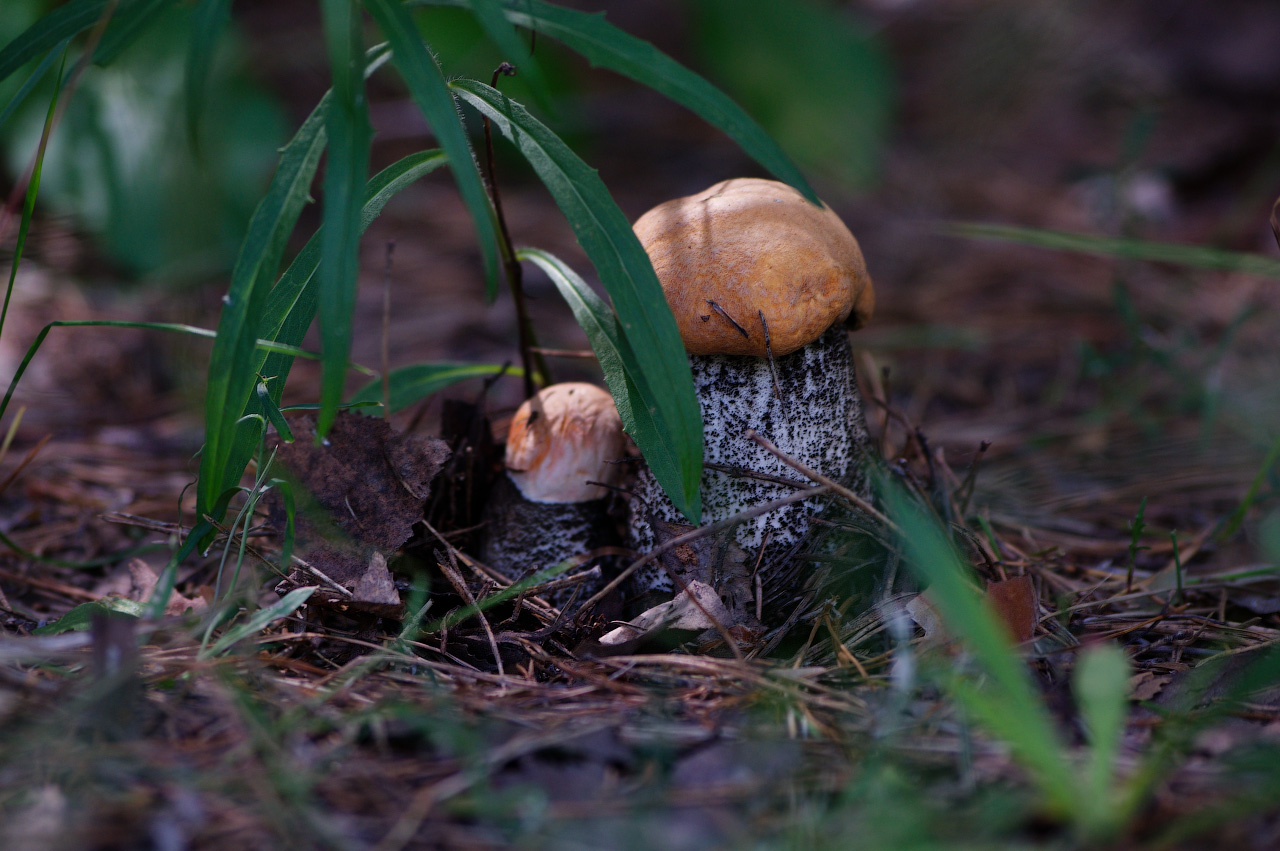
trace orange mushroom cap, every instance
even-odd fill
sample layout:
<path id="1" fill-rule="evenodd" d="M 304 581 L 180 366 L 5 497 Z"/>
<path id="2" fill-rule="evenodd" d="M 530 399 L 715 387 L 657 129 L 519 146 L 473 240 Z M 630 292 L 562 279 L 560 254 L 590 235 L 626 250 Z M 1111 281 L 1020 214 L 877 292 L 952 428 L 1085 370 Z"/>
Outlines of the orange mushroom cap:
<path id="1" fill-rule="evenodd" d="M 689 354 L 786 355 L 814 341 L 830 327 L 852 316 L 855 329 L 866 323 L 874 310 L 874 292 L 858 242 L 831 208 L 813 205 L 791 186 L 772 180 L 741 178 L 720 182 L 699 194 L 664 202 L 642 215 L 633 228 L 648 253 L 674 315 Z"/>

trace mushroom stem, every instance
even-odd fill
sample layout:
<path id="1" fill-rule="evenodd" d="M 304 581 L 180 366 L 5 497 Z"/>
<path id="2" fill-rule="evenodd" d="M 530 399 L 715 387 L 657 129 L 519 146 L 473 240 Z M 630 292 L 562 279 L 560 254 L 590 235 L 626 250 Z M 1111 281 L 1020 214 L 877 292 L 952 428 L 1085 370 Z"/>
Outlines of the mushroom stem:
<path id="1" fill-rule="evenodd" d="M 565 383 L 545 388 L 522 405 L 511 423 L 505 455 L 506 472 L 497 483 L 483 514 L 486 527 L 480 559 L 513 582 L 599 548 L 619 545 L 621 536 L 610 511 L 611 497 L 607 489 L 594 482 L 609 484 L 618 478 L 616 461 L 626 454 L 626 440 L 618 414 L 608 393 L 588 383 Z M 593 580 L 548 591 L 546 598 L 555 607 L 563 607 L 577 594 L 580 600 L 592 596 L 616 570 L 616 559 L 606 555 L 603 568 Z"/>
<path id="2" fill-rule="evenodd" d="M 747 437 L 749 429 L 769 439 L 782 454 L 823 475 L 865 501 L 871 496 L 865 467 L 870 444 L 855 376 L 852 354 L 844 328 L 837 325 L 809 346 L 770 362 L 761 357 L 722 355 L 691 355 L 690 362 L 704 423 L 704 460 L 718 466 L 747 469 L 765 476 L 786 477 L 790 469 L 783 459 Z M 735 542 L 754 557 L 763 556 L 762 569 L 767 576 L 771 564 L 791 553 L 809 537 L 809 519 L 823 510 L 827 500 L 818 496 L 742 522 L 735 533 Z M 759 478 L 736 477 L 712 468 L 703 471 L 702 492 L 704 521 L 713 522 L 793 492 L 794 488 Z M 687 522 L 661 490 L 650 471 L 642 469 L 633 489 L 659 520 L 669 523 Z M 639 508 L 631 516 L 632 545 L 643 553 L 656 544 L 652 519 Z M 676 590 L 663 570 L 652 564 L 638 573 L 637 582 L 645 590 Z"/>

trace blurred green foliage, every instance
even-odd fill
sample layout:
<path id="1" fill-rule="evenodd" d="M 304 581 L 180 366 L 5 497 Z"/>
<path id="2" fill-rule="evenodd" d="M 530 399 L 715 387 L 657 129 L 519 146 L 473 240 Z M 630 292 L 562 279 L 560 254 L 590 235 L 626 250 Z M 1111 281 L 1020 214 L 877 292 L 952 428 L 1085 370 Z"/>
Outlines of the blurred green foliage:
<path id="1" fill-rule="evenodd" d="M 287 136 L 287 118 L 281 105 L 246 73 L 246 59 L 233 32 L 221 40 L 202 98 L 194 148 L 185 123 L 184 67 L 191 29 L 192 8 L 180 4 L 164 12 L 134 44 L 108 65 L 91 64 L 85 71 L 46 152 L 40 200 L 52 212 L 70 216 L 97 239 L 104 252 L 130 274 L 178 281 L 217 274 L 230 267 L 247 223 L 275 165 L 276 151 Z M 0 130 L 0 155 L 9 181 L 25 173 L 37 146 L 52 81 L 51 74 Z M 0 36 L 7 44 L 49 4 L 30 0 L 5 0 Z M 7 104 L 23 82 L 24 74 L 16 74 L 0 86 L 0 104 Z"/>
<path id="2" fill-rule="evenodd" d="M 846 10 L 813 0 L 779 3 L 774 0 L 698 0 L 695 13 L 696 35 L 704 72 L 734 96 L 792 156 L 824 177 L 851 186 L 866 186 L 877 177 L 882 149 L 892 125 L 896 85 L 887 49 Z"/>

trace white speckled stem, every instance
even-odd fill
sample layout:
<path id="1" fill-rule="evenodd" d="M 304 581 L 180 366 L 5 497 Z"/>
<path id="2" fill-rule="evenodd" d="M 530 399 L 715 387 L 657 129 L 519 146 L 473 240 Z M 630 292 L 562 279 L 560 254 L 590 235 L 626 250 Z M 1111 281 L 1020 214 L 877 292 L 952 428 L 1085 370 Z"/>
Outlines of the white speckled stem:
<path id="1" fill-rule="evenodd" d="M 835 326 L 812 344 L 775 361 L 781 399 L 777 394 L 768 359 L 742 356 L 689 356 L 704 423 L 705 461 L 796 480 L 798 475 L 775 456 L 742 435 L 750 427 L 771 440 L 781 452 L 869 498 L 864 459 L 870 445 L 846 330 Z M 762 566 L 785 555 L 808 537 L 811 517 L 824 509 L 824 500 L 816 498 L 743 522 L 734 538 L 754 563 L 767 532 L 769 536 Z M 706 469 L 702 481 L 703 523 L 711 523 L 795 490 L 787 486 Z M 646 468 L 637 478 L 630 526 L 631 546 L 644 553 L 656 543 L 645 505 L 664 521 L 688 523 L 669 501 Z M 673 590 L 669 577 L 657 566 L 649 566 L 637 575 L 637 590 Z"/>

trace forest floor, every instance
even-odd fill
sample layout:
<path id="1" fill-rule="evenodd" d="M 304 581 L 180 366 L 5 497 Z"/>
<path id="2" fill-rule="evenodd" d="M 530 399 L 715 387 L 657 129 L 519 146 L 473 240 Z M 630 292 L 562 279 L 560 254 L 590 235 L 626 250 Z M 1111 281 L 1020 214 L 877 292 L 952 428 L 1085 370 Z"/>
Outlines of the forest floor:
<path id="1" fill-rule="evenodd" d="M 231 536 L 181 567 L 177 591 L 196 611 L 121 628 L 33 635 L 79 604 L 110 597 L 145 601 L 192 516 L 207 344 L 131 329 L 55 328 L 17 392 L 24 414 L 0 463 L 0 621 L 0 846 L 15 848 L 429 848 L 1062 847 L 1273 848 L 1280 844 L 1280 688 L 1261 689 L 1210 710 L 1280 635 L 1280 475 L 1270 454 L 1280 420 L 1280 321 L 1274 280 L 1251 274 L 1074 254 L 956 236 L 949 223 L 983 221 L 1280 256 L 1268 217 L 1280 184 L 1280 15 L 1266 3 L 1237 2 L 1209 21 L 1176 5 L 1152 31 L 1153 2 L 1071 12 L 1063 27 L 1034 19 L 1042 4 L 990 4 L 986 15 L 948 16 L 927 2 L 875 13 L 900 68 L 899 114 L 877 184 L 862 191 L 814 181 L 859 239 L 878 290 L 876 317 L 852 337 L 877 450 L 959 509 L 983 580 L 1032 579 L 1036 630 L 1024 653 L 1069 759 L 1085 776 L 1088 734 L 1069 685 L 1080 648 L 1114 641 L 1132 665 L 1126 729 L 1114 759 L 1118 790 L 1147 790 L 1121 824 L 1097 834 L 1053 809 L 1027 762 L 956 706 L 937 671 L 937 636 L 891 634 L 892 608 L 851 604 L 837 593 L 811 604 L 767 655 L 682 644 L 660 651 L 594 658 L 514 617 L 500 663 L 477 621 L 418 636 L 396 619 L 300 609 L 230 646 L 213 643 L 201 610 L 220 581 L 270 607 L 280 544 L 267 532 Z M 484 304 L 471 224 L 443 172 L 399 196 L 367 234 L 353 361 L 373 365 L 435 360 L 496 363 L 518 360 L 510 299 Z M 729 142 L 676 108 L 605 78 L 589 91 L 603 118 L 584 135 L 585 154 L 628 215 L 754 168 Z M 66 221 L 38 219 L 0 346 L 0 375 L 10 375 L 38 330 L 52 320 L 103 318 L 215 324 L 223 282 L 182 293 L 104 283 L 103 263 Z M 550 249 L 584 272 L 589 266 L 545 191 L 513 167 L 501 190 L 515 241 Z M 530 272 L 528 284 L 541 345 L 579 351 L 587 344 L 549 282 Z M 521 395 L 520 381 L 503 378 L 482 397 L 494 434 L 501 435 Z M 398 428 L 440 433 L 436 402 L 393 420 Z M 290 400 L 314 399 L 317 372 L 302 362 L 291 377 Z M 599 380 L 590 360 L 553 359 L 557 379 Z M 676 37 L 639 14 L 622 23 L 659 44 Z M 388 160 L 423 143 L 406 130 L 375 151 Z M 437 584 L 431 619 L 463 604 Z M 1010 54 L 994 48 L 1011 32 L 1039 34 Z M 428 562 L 435 546 L 422 530 L 409 549 Z M 984 73 L 956 74 L 975 53 L 987 58 Z M 471 402 L 482 396 L 476 381 L 448 392 Z"/>

